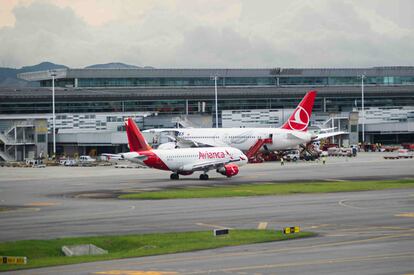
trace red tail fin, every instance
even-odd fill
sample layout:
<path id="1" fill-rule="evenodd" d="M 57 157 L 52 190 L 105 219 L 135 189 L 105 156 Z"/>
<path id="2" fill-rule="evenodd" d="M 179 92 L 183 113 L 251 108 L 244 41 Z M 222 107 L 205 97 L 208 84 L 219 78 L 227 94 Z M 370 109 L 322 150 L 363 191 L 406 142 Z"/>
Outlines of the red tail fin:
<path id="1" fill-rule="evenodd" d="M 283 124 L 281 128 L 285 129 L 301 131 L 307 131 L 307 130 L 312 112 L 313 106 L 317 91 L 309 91 L 302 100 L 287 121 Z"/>
<path id="2" fill-rule="evenodd" d="M 148 144 L 137 126 L 134 121 L 130 118 L 128 118 L 128 119 L 125 123 L 128 140 L 129 146 L 131 152 L 137 152 L 151 150 L 152 148 Z"/>

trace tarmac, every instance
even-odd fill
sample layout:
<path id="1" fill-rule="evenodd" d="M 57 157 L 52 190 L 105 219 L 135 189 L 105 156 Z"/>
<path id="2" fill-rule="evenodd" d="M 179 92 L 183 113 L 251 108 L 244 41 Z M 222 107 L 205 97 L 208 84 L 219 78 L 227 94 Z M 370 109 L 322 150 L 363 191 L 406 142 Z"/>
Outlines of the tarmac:
<path id="1" fill-rule="evenodd" d="M 198 230 L 208 230 L 221 227 L 236 228 L 256 228 L 260 225 L 279 230 L 286 226 L 300 226 L 302 230 L 317 232 L 318 236 L 313 238 L 280 242 L 248 245 L 185 253 L 36 269 L 8 273 L 13 274 L 179 274 L 345 274 L 408 274 L 414 272 L 414 189 L 408 189 L 320 194 L 304 194 L 279 196 L 148 201 L 117 200 L 113 197 L 121 192 L 161 189 L 182 186 L 223 185 L 262 182 L 272 183 L 304 181 L 342 181 L 348 179 L 383 179 L 414 178 L 414 159 L 384 160 L 385 153 L 361 153 L 355 158 L 329 157 L 325 165 L 320 162 L 285 163 L 284 167 L 277 162 L 248 165 L 240 168 L 240 174 L 230 179 L 211 171 L 209 181 L 199 181 L 197 173 L 174 182 L 169 180 L 169 173 L 150 169 L 118 169 L 111 167 L 51 167 L 39 169 L 27 168 L 0 168 L 0 206 L 12 210 L 0 212 L 0 241 L 7 241 L 27 239 L 47 239 L 70 236 L 86 236 Z"/>

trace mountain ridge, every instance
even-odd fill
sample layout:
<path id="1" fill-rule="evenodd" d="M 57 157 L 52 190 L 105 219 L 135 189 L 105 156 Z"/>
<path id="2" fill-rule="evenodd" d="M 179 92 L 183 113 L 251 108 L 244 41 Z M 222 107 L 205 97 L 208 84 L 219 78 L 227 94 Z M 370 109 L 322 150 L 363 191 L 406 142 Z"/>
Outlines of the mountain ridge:
<path id="1" fill-rule="evenodd" d="M 26 81 L 18 78 L 17 79 L 17 75 L 21 73 L 59 69 L 64 69 L 70 68 L 65 65 L 57 64 L 47 61 L 45 61 L 38 64 L 29 66 L 25 66 L 18 68 L 0 67 L 0 87 L 17 87 L 34 86 L 38 86 L 38 83 Z M 109 62 L 111 63 L 95 64 L 84 67 L 86 69 L 139 69 L 154 68 L 149 66 L 141 67 L 137 66 L 123 63 L 119 62 Z"/>

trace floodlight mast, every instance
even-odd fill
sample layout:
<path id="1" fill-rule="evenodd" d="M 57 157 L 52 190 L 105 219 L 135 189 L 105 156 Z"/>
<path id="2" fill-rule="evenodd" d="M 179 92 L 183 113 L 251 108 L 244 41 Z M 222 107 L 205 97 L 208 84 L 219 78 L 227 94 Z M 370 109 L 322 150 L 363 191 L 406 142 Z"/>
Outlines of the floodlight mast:
<path id="1" fill-rule="evenodd" d="M 364 80 L 366 76 L 363 73 L 361 76 L 361 102 L 362 120 L 362 143 L 365 143 L 365 118 L 364 101 Z"/>
<path id="2" fill-rule="evenodd" d="M 211 79 L 214 79 L 215 85 L 215 116 L 216 128 L 218 128 L 218 107 L 217 90 L 217 83 L 218 77 L 219 76 L 215 75 L 211 77 L 213 78 Z"/>
<path id="3" fill-rule="evenodd" d="M 56 156 L 56 126 L 55 107 L 55 81 L 56 73 L 55 71 L 51 71 L 52 81 L 52 113 L 53 133 L 53 158 L 57 157 Z"/>

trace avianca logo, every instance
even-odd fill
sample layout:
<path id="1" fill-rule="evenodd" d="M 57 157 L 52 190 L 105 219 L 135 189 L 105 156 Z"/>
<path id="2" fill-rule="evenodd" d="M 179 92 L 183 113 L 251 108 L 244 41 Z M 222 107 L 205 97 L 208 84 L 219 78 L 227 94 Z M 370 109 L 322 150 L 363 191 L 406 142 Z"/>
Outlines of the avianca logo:
<path id="1" fill-rule="evenodd" d="M 218 158 L 220 159 L 225 158 L 225 154 L 222 152 L 199 152 L 199 159 L 213 159 Z"/>
<path id="2" fill-rule="evenodd" d="M 305 130 L 309 124 L 309 115 L 308 113 L 303 107 L 299 106 L 295 111 L 293 115 L 293 119 L 290 119 L 289 118 L 288 123 L 291 128 L 291 129 L 301 131 Z"/>
<path id="3" fill-rule="evenodd" d="M 233 160 L 233 155 L 231 155 L 226 149 L 225 151 L 227 155 L 228 155 L 231 160 Z"/>

